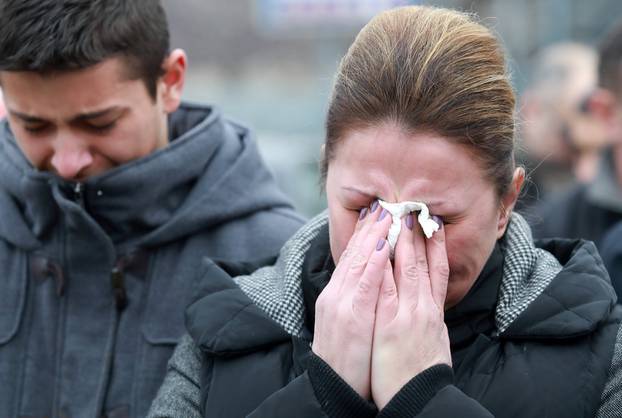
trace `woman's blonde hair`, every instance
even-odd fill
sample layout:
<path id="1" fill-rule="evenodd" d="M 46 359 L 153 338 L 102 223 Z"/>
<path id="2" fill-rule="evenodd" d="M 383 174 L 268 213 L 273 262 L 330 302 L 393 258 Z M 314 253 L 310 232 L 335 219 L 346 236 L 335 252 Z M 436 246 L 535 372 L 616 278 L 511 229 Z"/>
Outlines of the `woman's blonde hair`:
<path id="1" fill-rule="evenodd" d="M 361 31 L 341 62 L 335 81 L 326 121 L 326 139 L 322 173 L 324 179 L 340 140 L 351 130 L 361 129 L 387 121 L 392 121 L 408 131 L 431 132 L 469 146 L 496 189 L 498 196 L 503 196 L 511 183 L 514 169 L 515 98 L 506 68 L 504 53 L 498 41 L 490 31 L 466 14 L 451 10 L 422 6 L 412 6 L 390 10 L 375 17 Z"/>

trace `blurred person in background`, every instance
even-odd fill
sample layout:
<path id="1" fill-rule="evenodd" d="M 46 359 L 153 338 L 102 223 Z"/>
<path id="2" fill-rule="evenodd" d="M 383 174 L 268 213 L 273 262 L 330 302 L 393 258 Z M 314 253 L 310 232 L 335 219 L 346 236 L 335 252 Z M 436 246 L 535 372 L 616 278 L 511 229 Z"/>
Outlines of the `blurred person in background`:
<path id="1" fill-rule="evenodd" d="M 531 206 L 539 200 L 564 190 L 577 182 L 584 183 L 591 181 L 595 175 L 601 149 L 606 145 L 606 137 L 603 125 L 587 109 L 587 102 L 597 83 L 597 53 L 592 47 L 577 43 L 560 43 L 546 47 L 536 56 L 533 82 L 523 95 L 520 114 L 522 118 L 520 133 L 523 147 L 520 159 L 524 160 L 529 174 L 525 189 L 518 205 L 519 209 Z"/>
<path id="2" fill-rule="evenodd" d="M 0 118 L 4 118 L 6 115 L 6 109 L 4 104 L 3 95 L 2 97 L 2 92 L 0 89 Z"/>
<path id="3" fill-rule="evenodd" d="M 609 229 L 604 236 L 599 250 L 601 254 L 604 266 L 605 266 L 611 277 L 612 284 L 618 296 L 618 303 L 622 303 L 622 220 Z"/>
<path id="4" fill-rule="evenodd" d="M 188 337 L 181 342 L 171 360 L 169 372 L 151 411 L 150 417 L 357 417 L 615 417 L 622 408 L 622 312 L 592 242 L 553 240 L 540 247 L 533 241 L 528 224 L 514 209 L 525 174 L 515 163 L 515 97 L 507 72 L 503 49 L 494 35 L 471 16 L 444 9 L 416 6 L 395 9 L 378 15 L 362 29 L 339 66 L 328 109 L 322 170 L 329 210 L 313 219 L 285 244 L 276 264 L 231 280 L 232 273 L 207 261 L 201 297 L 187 308 Z M 389 213 L 383 206 L 406 201 L 425 202 L 432 217 L 411 212 Z M 401 226 L 396 243 L 386 242 L 391 225 Z"/>
<path id="5" fill-rule="evenodd" d="M 605 36 L 599 47 L 598 85 L 586 99 L 584 106 L 586 110 L 600 125 L 604 133 L 600 142 L 610 144 L 601 153 L 598 163 L 596 175 L 591 181 L 573 186 L 570 190 L 555 196 L 548 196 L 536 207 L 536 214 L 532 220 L 535 235 L 539 237 L 554 237 L 581 238 L 593 241 L 600 249 L 605 233 L 622 218 L 622 70 L 622 21 Z"/>
<path id="6" fill-rule="evenodd" d="M 9 118 L 0 124 L 0 375 L 0 417 L 124 418 L 145 416 L 164 377 L 167 361 L 184 330 L 183 307 L 191 301 L 202 256 L 245 261 L 272 256 L 302 223 L 286 198 L 280 193 L 258 153 L 253 134 L 247 128 L 224 117 L 217 108 L 181 102 L 187 63 L 184 51 L 170 48 L 167 19 L 159 0 L 0 0 L 0 79 Z"/>

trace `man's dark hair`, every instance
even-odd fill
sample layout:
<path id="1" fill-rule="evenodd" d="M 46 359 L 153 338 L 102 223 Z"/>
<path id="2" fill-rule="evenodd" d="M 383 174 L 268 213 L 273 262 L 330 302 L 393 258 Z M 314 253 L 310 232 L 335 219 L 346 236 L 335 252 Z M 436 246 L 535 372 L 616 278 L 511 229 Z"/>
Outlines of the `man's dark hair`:
<path id="1" fill-rule="evenodd" d="M 622 94 L 622 83 L 620 70 L 622 69 L 622 21 L 619 21 L 606 35 L 599 46 L 599 85 L 619 96 Z"/>
<path id="2" fill-rule="evenodd" d="M 163 74 L 162 64 L 169 51 L 169 35 L 167 19 L 160 0 L 0 0 L 0 71 L 33 71 L 44 74 L 86 68 L 113 57 L 121 57 L 125 59 L 130 79 L 143 79 L 151 97 L 155 98 L 158 78 Z"/>

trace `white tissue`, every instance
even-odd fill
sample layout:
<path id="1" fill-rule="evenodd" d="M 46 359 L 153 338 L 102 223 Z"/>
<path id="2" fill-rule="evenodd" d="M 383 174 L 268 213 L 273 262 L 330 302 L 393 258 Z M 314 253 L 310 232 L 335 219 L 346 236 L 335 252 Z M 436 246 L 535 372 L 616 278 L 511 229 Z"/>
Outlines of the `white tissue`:
<path id="1" fill-rule="evenodd" d="M 390 245 L 391 253 L 393 253 L 401 228 L 401 219 L 408 214 L 414 211 L 420 211 L 417 219 L 422 228 L 425 235 L 428 239 L 432 237 L 433 233 L 439 230 L 439 225 L 430 217 L 429 210 L 426 204 L 422 202 L 413 202 L 409 201 L 396 203 L 389 203 L 379 200 L 379 204 L 391 214 L 392 218 L 392 222 L 387 239 Z"/>

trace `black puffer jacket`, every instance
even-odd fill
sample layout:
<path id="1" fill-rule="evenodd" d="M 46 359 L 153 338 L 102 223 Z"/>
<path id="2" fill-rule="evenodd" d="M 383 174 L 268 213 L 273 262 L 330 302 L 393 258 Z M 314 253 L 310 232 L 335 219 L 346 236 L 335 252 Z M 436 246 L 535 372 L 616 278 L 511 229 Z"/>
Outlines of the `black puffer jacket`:
<path id="1" fill-rule="evenodd" d="M 326 226 L 321 224 L 317 233 L 305 248 L 301 243 L 301 232 L 292 239 L 281 256 L 303 250 L 305 254 L 303 268 L 288 256 L 274 267 L 257 271 L 251 280 L 236 278 L 241 290 L 231 281 L 228 273 L 213 263 L 207 262 L 204 296 L 189 307 L 186 318 L 189 331 L 201 351 L 200 396 L 194 395 L 204 417 L 409 417 L 413 416 L 430 417 L 613 417 L 620 413 L 622 345 L 619 332 L 622 310 L 615 302 L 615 296 L 593 244 L 581 241 L 548 241 L 539 243 L 562 264 L 548 280 L 539 276 L 537 265 L 515 289 L 508 289 L 507 268 L 522 269 L 509 254 L 508 246 L 515 246 L 512 238 L 503 240 L 498 244 L 473 288 L 460 304 L 446 312 L 454 367 L 435 366 L 414 377 L 382 411 L 360 398 L 324 363 L 310 352 L 314 301 L 330 277 L 331 269 Z M 295 290 L 286 281 L 271 287 L 273 271 L 285 272 L 300 271 L 302 310 L 289 295 Z M 280 307 L 265 295 L 275 292 L 290 301 Z M 301 323 L 289 322 L 283 318 L 295 318 L 302 311 Z M 175 391 L 163 390 L 174 403 Z M 516 316 L 504 326 L 503 315 Z M 513 223 L 526 227 L 523 220 L 515 217 Z M 182 416 L 164 412 L 151 416 Z"/>

